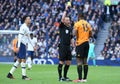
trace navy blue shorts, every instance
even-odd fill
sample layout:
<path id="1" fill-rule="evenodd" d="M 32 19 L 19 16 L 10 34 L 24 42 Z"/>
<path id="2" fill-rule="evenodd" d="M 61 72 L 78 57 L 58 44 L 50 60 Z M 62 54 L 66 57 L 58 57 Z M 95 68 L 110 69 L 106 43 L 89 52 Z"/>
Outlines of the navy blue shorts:
<path id="1" fill-rule="evenodd" d="M 26 59 L 26 46 L 22 43 L 21 42 L 18 54 L 18 58 L 21 59 Z"/>
<path id="2" fill-rule="evenodd" d="M 28 57 L 29 57 L 33 58 L 34 56 L 34 51 L 28 51 L 27 54 L 28 52 Z"/>

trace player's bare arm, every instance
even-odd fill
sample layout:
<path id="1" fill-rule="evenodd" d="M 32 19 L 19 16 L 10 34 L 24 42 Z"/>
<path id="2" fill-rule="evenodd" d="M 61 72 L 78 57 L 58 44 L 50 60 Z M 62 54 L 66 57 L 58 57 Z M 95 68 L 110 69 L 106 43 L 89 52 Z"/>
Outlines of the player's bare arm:
<path id="1" fill-rule="evenodd" d="M 73 38 L 72 37 L 71 42 L 72 47 L 76 48 L 75 47 L 75 42 Z"/>
<path id="2" fill-rule="evenodd" d="M 89 37 L 93 37 L 92 32 L 91 30 L 89 33 Z"/>
<path id="3" fill-rule="evenodd" d="M 77 30 L 75 29 L 73 29 L 73 35 L 76 36 L 77 34 Z"/>

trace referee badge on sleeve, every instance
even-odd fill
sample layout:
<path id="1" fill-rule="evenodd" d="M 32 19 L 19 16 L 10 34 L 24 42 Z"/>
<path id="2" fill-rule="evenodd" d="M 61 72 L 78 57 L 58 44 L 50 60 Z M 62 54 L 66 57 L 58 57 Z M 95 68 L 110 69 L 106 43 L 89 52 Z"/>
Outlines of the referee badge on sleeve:
<path id="1" fill-rule="evenodd" d="M 80 57 L 80 54 L 76 55 L 79 57 Z"/>
<path id="2" fill-rule="evenodd" d="M 69 32 L 70 31 L 66 29 L 65 31 L 67 35 Z"/>

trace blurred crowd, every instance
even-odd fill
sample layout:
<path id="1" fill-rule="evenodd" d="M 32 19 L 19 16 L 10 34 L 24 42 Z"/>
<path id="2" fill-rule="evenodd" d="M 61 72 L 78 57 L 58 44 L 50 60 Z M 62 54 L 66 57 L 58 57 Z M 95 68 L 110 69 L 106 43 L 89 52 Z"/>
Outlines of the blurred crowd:
<path id="1" fill-rule="evenodd" d="M 77 20 L 78 19 L 77 17 L 79 13 L 79 12 L 83 12 L 85 14 L 85 18 L 92 26 L 93 34 L 95 39 L 97 38 L 97 34 L 99 30 L 103 28 L 104 22 L 104 16 L 105 18 L 104 11 L 104 7 L 103 3 L 99 2 L 97 1 L 99 0 L 0 0 L 0 30 L 19 30 L 20 27 L 23 22 L 22 19 L 24 15 L 29 15 L 31 16 L 31 20 L 32 22 L 30 26 L 30 30 L 33 31 L 36 36 L 38 40 L 39 49 L 38 49 L 40 58 L 43 58 L 47 56 L 50 57 L 57 57 L 58 55 L 58 46 L 57 48 L 59 41 L 59 23 L 60 25 L 62 15 L 65 8 L 65 3 L 66 5 L 68 1 L 71 1 L 71 7 L 69 7 L 69 12 L 68 10 L 67 16 L 69 16 L 71 20 L 71 26 L 73 29 L 74 24 Z M 10 49 L 12 49 L 11 47 L 11 40 L 10 38 L 14 39 L 13 35 L 6 35 L 0 34 L 0 44 L 3 44 L 1 45 L 0 46 L 0 53 L 4 56 L 11 56 Z M 74 50 L 72 53 L 74 54 Z M 10 41 L 8 41 L 9 39 Z"/>
<path id="2" fill-rule="evenodd" d="M 104 47 L 101 53 L 104 58 L 105 59 L 116 60 L 120 61 L 120 1 L 119 4 L 117 6 L 113 6 L 111 7 L 113 11 L 110 18 L 111 18 L 111 25 L 109 30 L 109 34 L 107 38 L 105 44 L 104 42 Z"/>

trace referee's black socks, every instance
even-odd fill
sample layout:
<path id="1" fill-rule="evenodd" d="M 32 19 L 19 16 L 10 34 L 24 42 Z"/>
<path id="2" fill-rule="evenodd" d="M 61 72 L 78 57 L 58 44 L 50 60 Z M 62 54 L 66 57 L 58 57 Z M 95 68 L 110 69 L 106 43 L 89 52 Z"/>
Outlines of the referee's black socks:
<path id="1" fill-rule="evenodd" d="M 70 65 L 65 65 L 64 68 L 64 78 L 67 78 L 67 73 Z"/>
<path id="2" fill-rule="evenodd" d="M 82 65 L 78 65 L 77 68 L 78 76 L 80 81 L 82 78 Z"/>
<path id="3" fill-rule="evenodd" d="M 88 69 L 88 65 L 84 65 L 84 78 L 82 79 L 87 79 Z"/>
<path id="4" fill-rule="evenodd" d="M 63 64 L 59 64 L 58 66 L 58 70 L 59 78 L 62 78 L 62 68 Z"/>

